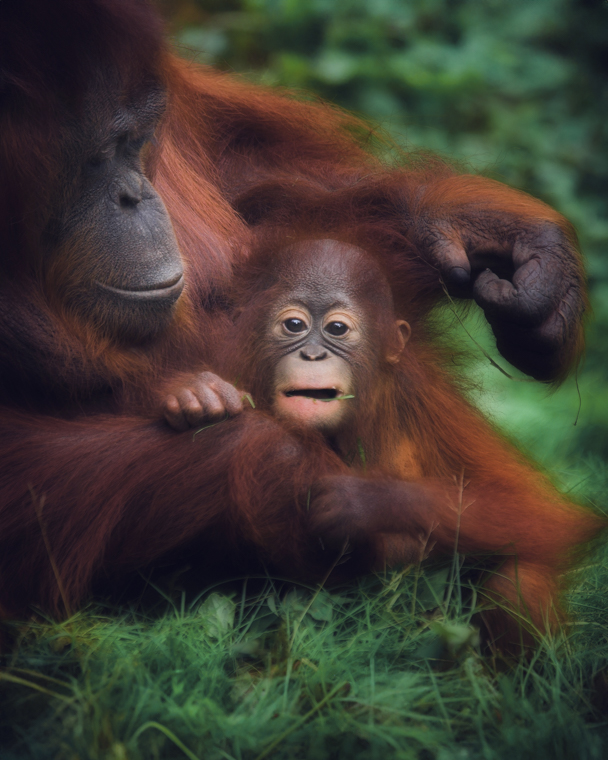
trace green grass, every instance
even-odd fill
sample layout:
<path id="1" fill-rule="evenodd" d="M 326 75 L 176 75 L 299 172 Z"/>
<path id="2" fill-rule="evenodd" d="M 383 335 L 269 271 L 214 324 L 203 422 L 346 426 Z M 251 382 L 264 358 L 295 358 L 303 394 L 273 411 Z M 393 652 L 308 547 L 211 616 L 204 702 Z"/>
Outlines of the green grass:
<path id="1" fill-rule="evenodd" d="M 379 758 L 455 758 L 604 758 L 608 728 L 599 713 L 608 695 L 608 681 L 603 674 L 608 655 L 607 626 L 603 589 L 608 575 L 608 553 L 579 575 L 571 602 L 579 620 L 569 633 L 544 640 L 532 659 L 508 663 L 479 652 L 476 630 L 471 623 L 471 589 L 449 566 L 396 572 L 329 593 L 271 580 L 243 583 L 233 593 L 214 592 L 189 607 L 182 598 L 158 616 L 89 608 L 63 623 L 15 625 L 16 644 L 0 675 L 0 745 L 3 759 L 31 758 L 94 759 L 185 758 L 251 760 L 265 758 Z"/>

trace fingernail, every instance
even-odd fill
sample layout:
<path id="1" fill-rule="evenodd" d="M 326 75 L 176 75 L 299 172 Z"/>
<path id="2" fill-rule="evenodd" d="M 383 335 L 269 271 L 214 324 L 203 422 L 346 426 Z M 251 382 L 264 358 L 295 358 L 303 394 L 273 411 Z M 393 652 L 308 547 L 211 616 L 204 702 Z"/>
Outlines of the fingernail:
<path id="1" fill-rule="evenodd" d="M 453 284 L 457 284 L 464 285 L 470 283 L 470 273 L 461 267 L 453 267 L 448 274 L 450 280 Z"/>

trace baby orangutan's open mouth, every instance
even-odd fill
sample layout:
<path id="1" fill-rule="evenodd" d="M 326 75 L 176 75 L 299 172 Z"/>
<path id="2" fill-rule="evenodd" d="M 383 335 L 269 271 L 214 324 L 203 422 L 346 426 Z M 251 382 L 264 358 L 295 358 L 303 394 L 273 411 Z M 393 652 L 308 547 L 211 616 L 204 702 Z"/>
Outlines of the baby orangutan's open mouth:
<path id="1" fill-rule="evenodd" d="M 279 390 L 275 398 L 274 410 L 279 416 L 297 421 L 307 427 L 315 428 L 326 433 L 336 431 L 347 413 L 348 403 L 339 403 L 355 397 L 348 392 L 336 386 L 332 387 L 304 387 Z"/>
<path id="2" fill-rule="evenodd" d="M 316 389 L 310 388 L 305 389 L 301 389 L 286 391 L 284 395 L 288 397 L 294 397 L 298 396 L 326 401 L 333 400 L 342 395 L 338 389 L 334 388 L 320 388 Z"/>

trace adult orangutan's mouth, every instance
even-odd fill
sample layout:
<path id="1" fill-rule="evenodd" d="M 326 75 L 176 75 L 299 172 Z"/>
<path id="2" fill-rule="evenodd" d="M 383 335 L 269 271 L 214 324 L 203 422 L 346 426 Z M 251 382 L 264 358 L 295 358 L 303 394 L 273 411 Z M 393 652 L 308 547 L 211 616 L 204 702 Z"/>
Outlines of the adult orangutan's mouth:
<path id="1" fill-rule="evenodd" d="M 158 287 L 151 289 L 125 289 L 111 286 L 97 281 L 96 284 L 101 288 L 125 300 L 138 301 L 153 301 L 170 299 L 174 301 L 180 296 L 184 286 L 184 278 L 182 274 L 166 283 L 159 284 Z"/>

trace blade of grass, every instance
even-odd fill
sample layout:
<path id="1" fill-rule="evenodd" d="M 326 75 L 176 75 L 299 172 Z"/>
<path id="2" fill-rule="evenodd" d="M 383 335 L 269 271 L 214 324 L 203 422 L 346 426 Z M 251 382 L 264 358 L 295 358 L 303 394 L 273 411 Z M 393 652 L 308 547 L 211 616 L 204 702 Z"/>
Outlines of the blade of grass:
<path id="1" fill-rule="evenodd" d="M 319 703 L 298 720 L 288 729 L 284 732 L 271 743 L 261 753 L 256 756 L 255 760 L 262 760 L 267 757 L 274 749 L 292 733 L 307 721 L 335 696 L 349 682 L 342 682 L 328 693 Z"/>

